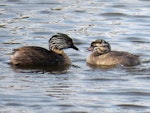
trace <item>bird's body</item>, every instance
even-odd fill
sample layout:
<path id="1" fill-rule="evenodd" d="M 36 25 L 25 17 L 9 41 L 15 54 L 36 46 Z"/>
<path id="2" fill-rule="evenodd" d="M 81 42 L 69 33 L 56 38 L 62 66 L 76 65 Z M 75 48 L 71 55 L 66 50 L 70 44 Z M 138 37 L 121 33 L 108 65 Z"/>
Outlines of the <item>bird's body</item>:
<path id="1" fill-rule="evenodd" d="M 120 64 L 126 66 L 134 66 L 140 64 L 139 57 L 136 55 L 131 54 L 131 53 L 120 51 L 111 51 L 111 49 L 109 43 L 103 40 L 97 40 L 91 43 L 91 47 L 90 48 L 93 52 L 87 57 L 86 62 L 93 65 L 103 65 L 108 66 Z"/>
<path id="2" fill-rule="evenodd" d="M 107 65 L 111 66 L 109 65 L 114 65 L 121 64 L 125 66 L 131 66 L 138 65 L 140 63 L 138 57 L 138 56 L 125 52 L 117 51 L 112 51 L 110 52 L 99 56 L 95 56 L 92 54 L 87 57 L 87 61 L 89 64 L 98 65 Z"/>
<path id="3" fill-rule="evenodd" d="M 62 49 L 61 51 L 63 53 L 59 54 L 55 53 L 57 52 L 47 50 L 47 49 L 41 47 L 31 46 L 23 46 L 25 47 L 20 47 L 22 48 L 15 49 L 14 53 L 11 57 L 11 63 L 17 65 L 27 66 L 28 65 L 45 66 L 67 65 L 71 64 L 71 62 L 69 58 L 64 52 Z"/>
<path id="4" fill-rule="evenodd" d="M 70 65 L 71 63 L 71 61 L 68 56 L 64 53 L 63 49 L 68 48 L 72 48 L 78 50 L 78 48 L 74 46 L 74 45 L 71 38 L 68 36 L 64 34 L 59 33 L 59 34 L 52 36 L 49 41 L 49 46 L 50 50 L 45 49 L 45 48 L 34 46 L 24 46 L 14 50 L 13 54 L 11 55 L 11 59 L 10 63 L 13 65 L 22 66 L 53 66 Z"/>

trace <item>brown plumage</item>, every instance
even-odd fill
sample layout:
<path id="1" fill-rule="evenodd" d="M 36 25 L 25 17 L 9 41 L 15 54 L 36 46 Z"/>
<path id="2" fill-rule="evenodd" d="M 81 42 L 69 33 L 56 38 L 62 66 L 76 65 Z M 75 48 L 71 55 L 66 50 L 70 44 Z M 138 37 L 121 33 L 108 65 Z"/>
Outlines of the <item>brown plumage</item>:
<path id="1" fill-rule="evenodd" d="M 71 62 L 68 56 L 64 53 L 63 49 L 68 48 L 72 48 L 76 50 L 78 50 L 78 48 L 74 46 L 72 39 L 68 36 L 65 34 L 59 33 L 57 34 L 52 36 L 49 41 L 49 48 L 50 50 L 45 49 L 45 48 L 34 46 L 27 46 L 21 47 L 17 49 L 16 48 L 11 56 L 11 61 L 9 62 L 13 65 L 22 66 L 53 66 L 70 65 L 71 63 Z"/>
<path id="2" fill-rule="evenodd" d="M 131 53 L 120 51 L 111 51 L 111 48 L 109 43 L 104 40 L 95 40 L 95 41 L 91 43 L 91 48 L 90 46 L 89 50 L 94 51 L 87 57 L 86 62 L 93 65 L 103 65 L 108 66 L 120 64 L 126 66 L 134 66 L 140 64 L 139 57 L 136 55 L 131 54 Z"/>

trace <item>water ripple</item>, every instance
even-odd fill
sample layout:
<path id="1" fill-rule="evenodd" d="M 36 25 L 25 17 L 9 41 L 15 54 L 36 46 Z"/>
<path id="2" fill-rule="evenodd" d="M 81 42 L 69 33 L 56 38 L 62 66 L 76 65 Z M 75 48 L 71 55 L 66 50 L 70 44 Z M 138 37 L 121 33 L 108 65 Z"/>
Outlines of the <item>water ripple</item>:
<path id="1" fill-rule="evenodd" d="M 130 1 L 120 0 L 114 0 L 110 1 L 102 0 L 95 0 L 83 1 L 77 0 L 73 1 L 65 0 L 34 0 L 30 1 L 22 0 L 1 0 L 0 3 L 0 76 L 0 112 L 5 113 L 45 113 L 49 112 L 58 113 L 97 113 L 101 112 L 108 113 L 135 113 L 140 112 L 149 113 L 150 109 L 149 88 L 150 73 L 149 42 L 150 44 L 149 35 L 150 18 L 149 13 L 150 9 L 149 4 L 149 0 L 134 0 Z M 51 36 L 57 32 L 67 33 L 74 40 L 80 51 L 76 52 L 69 49 L 65 51 L 69 56 L 72 61 L 73 65 L 69 68 L 61 70 L 61 68 L 55 67 L 56 70 L 45 69 L 25 68 L 19 69 L 9 65 L 10 55 L 15 48 L 28 45 L 37 46 L 48 48 L 48 41 Z M 92 41 L 98 39 L 104 39 L 110 42 L 112 49 L 118 51 L 126 51 L 140 56 L 141 64 L 137 66 L 131 67 L 117 66 L 113 67 L 99 66 L 91 66 L 86 64 L 86 57 L 91 53 L 85 50 L 87 49 Z"/>

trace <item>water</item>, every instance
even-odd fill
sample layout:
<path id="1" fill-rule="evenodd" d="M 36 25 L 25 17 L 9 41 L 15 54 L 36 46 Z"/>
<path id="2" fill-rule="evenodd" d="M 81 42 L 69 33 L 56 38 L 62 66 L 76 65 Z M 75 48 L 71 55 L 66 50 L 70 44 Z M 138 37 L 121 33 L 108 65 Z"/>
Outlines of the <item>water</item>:
<path id="1" fill-rule="evenodd" d="M 130 1 L 124 0 L 87 0 L 89 1 L 83 0 L 41 0 L 1 0 L 0 3 L 0 76 L 0 113 L 77 113 L 149 113 L 150 111 L 150 52 L 150 33 L 150 0 L 134 0 Z M 72 37 L 77 46 L 80 48 L 80 51 L 75 51 L 70 49 L 64 51 L 68 54 L 74 65 L 66 72 L 56 72 L 56 73 L 28 70 L 17 70 L 8 65 L 10 55 L 14 49 L 26 45 L 31 45 L 40 46 L 48 49 L 48 41 L 51 35 L 55 34 L 57 32 L 65 33 Z M 86 49 L 92 41 L 101 38 L 102 38 L 110 42 L 113 50 L 121 50 L 130 52 L 140 56 L 141 65 L 133 67 L 127 67 L 103 68 L 97 68 L 89 67 L 85 62 L 86 57 L 89 53 Z"/>

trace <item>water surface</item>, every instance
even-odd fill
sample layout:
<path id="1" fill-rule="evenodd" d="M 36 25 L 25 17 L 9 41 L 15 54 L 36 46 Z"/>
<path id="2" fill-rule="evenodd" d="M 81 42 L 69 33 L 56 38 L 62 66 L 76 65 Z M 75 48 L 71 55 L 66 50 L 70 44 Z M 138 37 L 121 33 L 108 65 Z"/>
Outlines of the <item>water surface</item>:
<path id="1" fill-rule="evenodd" d="M 150 56 L 150 38 L 150 4 L 149 0 L 134 0 L 130 1 L 124 0 L 110 0 L 112 1 L 104 0 L 72 0 L 74 1 L 66 0 L 7 0 L 1 0 L 0 3 L 0 93 L 0 112 L 3 113 L 71 113 L 130 113 L 150 113 Z M 72 37 L 75 43 L 80 49 L 80 51 L 76 51 L 69 49 L 65 51 L 69 56 L 73 63 L 73 66 L 65 72 L 58 72 L 38 71 L 27 69 L 23 70 L 21 69 L 17 70 L 8 65 L 10 55 L 14 49 L 22 46 L 29 45 L 40 46 L 48 49 L 48 41 L 51 36 L 58 32 L 65 33 Z M 140 56 L 141 64 L 133 67 L 126 67 L 120 66 L 113 68 L 94 68 L 86 65 L 85 61 L 86 57 L 90 54 L 86 49 L 93 40 L 102 38 L 110 42 L 113 50 L 130 52 Z"/>

